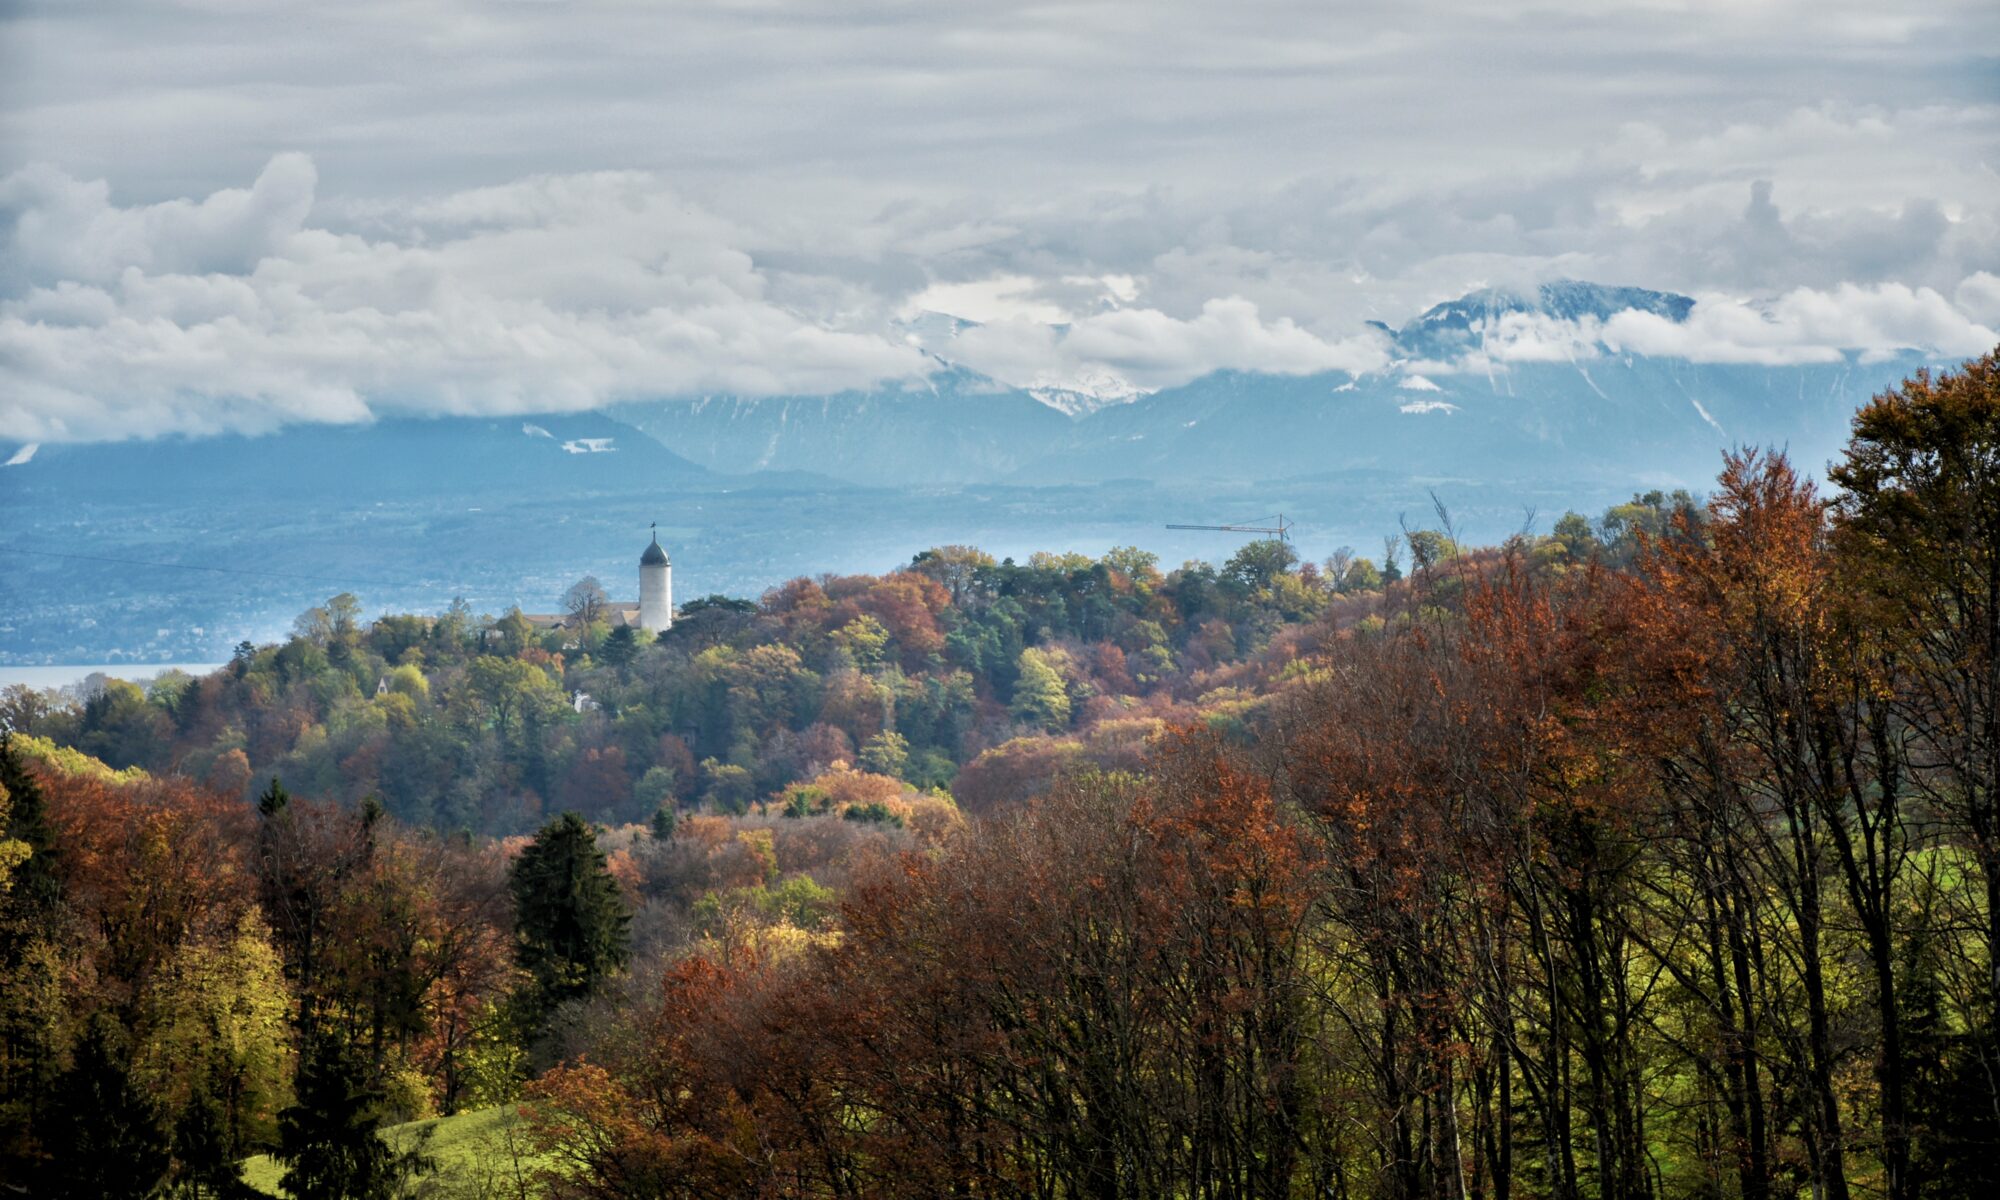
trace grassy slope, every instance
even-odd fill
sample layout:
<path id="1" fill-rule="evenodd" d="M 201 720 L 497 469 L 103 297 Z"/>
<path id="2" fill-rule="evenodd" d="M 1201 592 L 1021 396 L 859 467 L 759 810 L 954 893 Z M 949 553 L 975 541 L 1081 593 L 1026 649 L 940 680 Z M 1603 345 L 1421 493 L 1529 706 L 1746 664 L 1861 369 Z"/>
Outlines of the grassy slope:
<path id="1" fill-rule="evenodd" d="M 457 1114 L 451 1117 L 412 1122 L 388 1128 L 383 1134 L 398 1151 L 418 1146 L 436 1162 L 436 1173 L 416 1180 L 408 1190 L 410 1195 L 448 1200 L 481 1200 L 525 1194 L 518 1185 L 516 1162 L 524 1175 L 535 1163 L 518 1135 L 520 1120 L 513 1106 L 497 1106 Z M 266 1155 L 247 1160 L 242 1174 L 246 1183 L 271 1196 L 285 1195 L 278 1184 L 284 1168 Z"/>

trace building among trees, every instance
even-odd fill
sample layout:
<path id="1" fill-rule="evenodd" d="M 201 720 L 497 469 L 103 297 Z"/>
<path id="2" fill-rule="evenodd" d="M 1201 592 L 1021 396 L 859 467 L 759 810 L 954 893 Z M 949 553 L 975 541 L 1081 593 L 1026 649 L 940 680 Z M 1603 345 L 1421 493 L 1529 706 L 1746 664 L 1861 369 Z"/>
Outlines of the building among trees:
<path id="1" fill-rule="evenodd" d="M 522 613 L 523 618 L 536 630 L 603 622 L 613 628 L 630 627 L 653 635 L 670 628 L 674 620 L 670 557 L 658 541 L 656 531 L 640 559 L 639 600 L 635 603 L 610 601 L 595 577 L 587 577 L 571 587 L 564 597 L 564 611 L 559 613 Z"/>

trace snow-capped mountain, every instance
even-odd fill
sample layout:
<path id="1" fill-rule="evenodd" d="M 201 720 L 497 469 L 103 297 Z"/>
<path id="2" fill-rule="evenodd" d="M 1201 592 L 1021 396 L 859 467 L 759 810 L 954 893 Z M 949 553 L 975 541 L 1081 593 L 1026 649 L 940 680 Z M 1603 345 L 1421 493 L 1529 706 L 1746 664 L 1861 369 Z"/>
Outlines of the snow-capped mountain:
<path id="1" fill-rule="evenodd" d="M 1107 407 L 1130 402 L 1147 393 L 1105 367 L 1088 367 L 1075 372 L 1045 372 L 1020 385 L 1021 391 L 1067 417 L 1078 418 Z M 980 328 L 979 322 L 936 311 L 922 311 L 892 323 L 906 340 L 942 362 L 953 362 L 953 340 L 968 330 Z M 1067 326 L 1056 326 L 1057 332 L 1066 332 Z"/>
<path id="2" fill-rule="evenodd" d="M 872 389 L 827 395 L 759 397 L 707 396 L 626 405 L 613 414 L 703 466 L 722 471 L 793 470 L 819 472 L 861 483 L 957 483 L 1008 477 L 1059 443 L 1071 423 L 1065 415 L 1025 392 L 960 366 L 939 361 L 933 374 L 922 380 L 891 382 Z"/>
<path id="3" fill-rule="evenodd" d="M 1133 403 L 1148 393 L 1108 370 L 1088 370 L 1065 379 L 1043 378 L 1028 386 L 1027 393 L 1048 406 L 1072 418 L 1080 418 L 1109 407 Z"/>
<path id="4" fill-rule="evenodd" d="M 1532 315 L 1570 322 L 1603 321 L 1625 311 L 1646 312 L 1677 322 L 1686 320 L 1696 301 L 1689 297 L 1634 287 L 1609 286 L 1573 280 L 1544 283 L 1532 291 L 1486 287 L 1434 306 L 1395 331 L 1377 322 L 1375 326 L 1389 333 L 1398 352 L 1409 359 L 1449 362 L 1480 348 L 1483 338 L 1511 315 Z"/>
<path id="5" fill-rule="evenodd" d="M 596 414 L 488 420 L 387 420 L 364 430 L 304 426 L 264 439 L 226 438 L 99 446 L 0 447 L 0 486 L 20 486 L 85 469 L 138 486 L 209 488 L 227 480 L 275 489 L 353 486 L 398 493 L 445 488 L 467 493 L 528 479 L 555 489 L 647 486 L 719 472 L 804 472 L 866 485 L 1053 484 L 1119 479 L 1253 481 L 1360 471 L 1485 481 L 1706 484 L 1724 448 L 1749 444 L 1787 446 L 1804 468 L 1817 469 L 1838 451 L 1857 405 L 1931 360 L 1918 353 L 1796 366 L 1721 364 L 1617 353 L 1582 336 L 1560 354 L 1523 361 L 1492 352 L 1496 331 L 1523 318 L 1570 324 L 1586 333 L 1627 310 L 1684 322 L 1695 302 L 1670 293 L 1567 281 L 1524 292 L 1487 288 L 1432 307 L 1397 328 L 1381 327 L 1396 357 L 1379 372 L 1291 375 L 1226 370 L 1147 394 L 1108 371 L 1039 379 L 1019 388 L 934 355 L 930 375 L 837 394 L 752 397 L 721 395 L 654 400 Z M 946 341 L 973 326 L 958 318 L 929 312 L 904 323 L 913 336 Z"/>
<path id="6" fill-rule="evenodd" d="M 1629 310 L 1685 322 L 1696 304 L 1689 297 L 1639 288 L 1560 280 L 1527 290 L 1488 288 L 1434 306 L 1397 328 L 1378 325 L 1396 357 L 1381 372 L 1298 376 L 1224 370 L 1157 393 L 1143 393 L 1108 371 L 1011 386 L 949 361 L 950 341 L 975 324 L 941 313 L 922 313 L 903 324 L 939 361 L 929 380 L 831 396 L 714 397 L 630 406 L 617 414 L 699 464 L 716 469 L 807 468 L 866 483 L 1071 482 L 1124 478 L 1254 480 L 1365 470 L 1468 479 L 1704 484 L 1714 476 L 1722 449 L 1746 443 L 1787 446 L 1804 467 L 1818 469 L 1843 443 L 1854 407 L 1929 360 L 1917 353 L 1798 366 L 1719 364 L 1617 353 L 1590 340 L 1604 323 Z M 1560 353 L 1526 358 L 1496 352 L 1502 340 L 1536 323 L 1569 336 Z"/>

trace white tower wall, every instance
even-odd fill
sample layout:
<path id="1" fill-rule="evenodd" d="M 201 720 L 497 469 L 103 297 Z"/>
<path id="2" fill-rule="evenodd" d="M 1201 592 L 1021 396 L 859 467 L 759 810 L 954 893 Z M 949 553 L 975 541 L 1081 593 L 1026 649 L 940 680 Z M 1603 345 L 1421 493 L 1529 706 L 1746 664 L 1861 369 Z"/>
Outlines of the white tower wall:
<path id="1" fill-rule="evenodd" d="M 656 633 L 671 628 L 673 618 L 671 563 L 641 564 L 640 580 L 639 625 L 646 632 Z"/>

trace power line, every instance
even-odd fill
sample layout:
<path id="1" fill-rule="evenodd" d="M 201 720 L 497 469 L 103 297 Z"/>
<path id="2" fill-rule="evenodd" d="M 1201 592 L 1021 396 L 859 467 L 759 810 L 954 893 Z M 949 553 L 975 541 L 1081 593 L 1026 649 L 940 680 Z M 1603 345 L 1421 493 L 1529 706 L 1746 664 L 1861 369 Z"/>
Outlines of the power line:
<path id="1" fill-rule="evenodd" d="M 0 546 L 0 552 L 74 561 L 100 562 L 116 565 L 171 569 L 325 584 L 345 587 L 354 584 L 369 586 L 404 588 L 424 588 L 432 585 L 380 580 L 329 577 L 192 564 L 147 561 L 118 557 L 52 552 Z"/>

